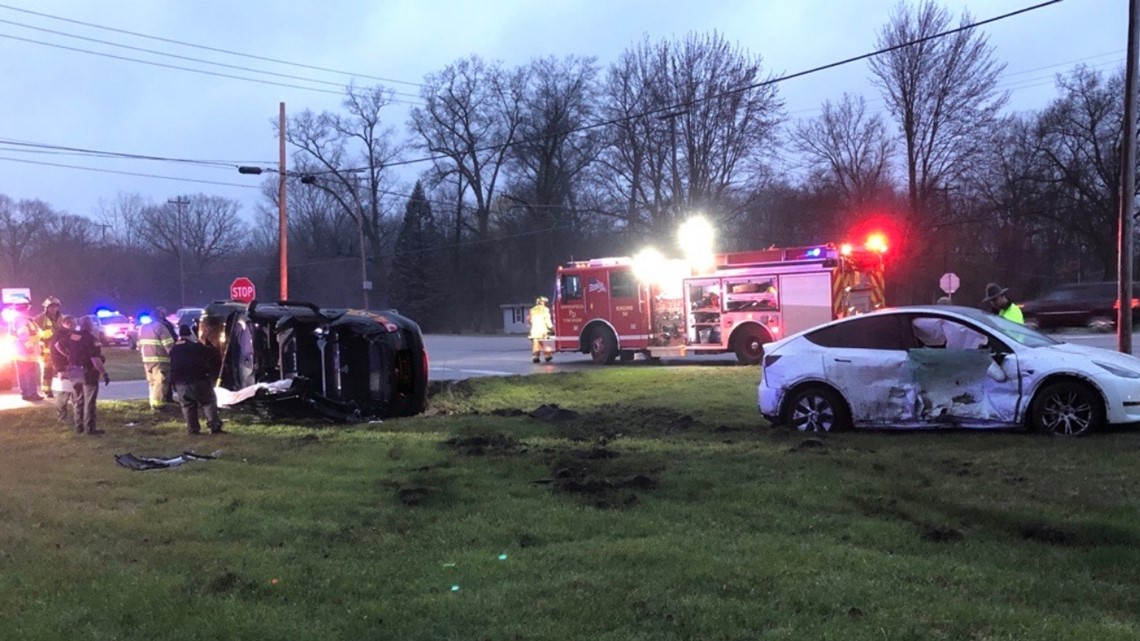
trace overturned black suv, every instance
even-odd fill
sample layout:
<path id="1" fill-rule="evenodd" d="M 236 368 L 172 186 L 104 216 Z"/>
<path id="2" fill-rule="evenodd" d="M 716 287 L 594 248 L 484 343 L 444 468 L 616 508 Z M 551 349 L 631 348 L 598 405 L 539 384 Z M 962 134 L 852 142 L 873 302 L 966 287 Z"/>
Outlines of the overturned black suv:
<path id="1" fill-rule="evenodd" d="M 391 311 L 382 312 L 320 308 L 310 303 L 287 301 L 271 303 L 220 301 L 207 305 L 198 329 L 202 341 L 223 353 L 218 394 L 219 406 L 252 406 L 278 416 L 308 410 L 336 419 L 348 421 L 419 414 L 426 406 L 428 362 L 421 332 L 416 323 Z"/>

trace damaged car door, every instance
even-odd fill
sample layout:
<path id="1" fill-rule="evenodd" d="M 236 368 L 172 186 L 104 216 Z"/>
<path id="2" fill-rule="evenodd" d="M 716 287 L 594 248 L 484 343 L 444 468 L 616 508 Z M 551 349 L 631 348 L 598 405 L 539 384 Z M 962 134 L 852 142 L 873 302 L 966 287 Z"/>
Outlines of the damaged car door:
<path id="1" fill-rule="evenodd" d="M 1021 393 L 1019 366 L 1016 354 L 1003 342 L 988 332 L 952 319 L 935 315 L 917 315 L 910 317 L 909 324 L 916 346 L 907 351 L 917 398 L 916 415 L 921 422 L 934 426 L 957 427 L 992 427 L 1000 425 L 1012 425 L 1017 422 Z"/>
<path id="2" fill-rule="evenodd" d="M 870 314 L 851 321 L 825 327 L 805 337 L 812 342 L 827 348 L 823 355 L 825 376 L 842 394 L 850 407 L 852 420 L 856 425 L 873 426 L 905 426 L 914 423 L 916 405 L 907 350 L 911 345 L 902 316 L 894 314 Z"/>

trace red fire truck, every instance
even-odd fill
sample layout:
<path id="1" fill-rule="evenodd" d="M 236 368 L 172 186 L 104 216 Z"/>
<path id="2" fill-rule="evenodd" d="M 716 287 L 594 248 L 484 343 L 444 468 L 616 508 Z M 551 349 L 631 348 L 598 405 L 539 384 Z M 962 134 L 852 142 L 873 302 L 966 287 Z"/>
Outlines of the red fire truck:
<path id="1" fill-rule="evenodd" d="M 576 261 L 559 267 L 553 312 L 555 329 L 554 346 L 555 351 L 589 353 L 596 364 L 608 364 L 619 358 L 631 361 L 638 352 L 654 357 L 734 352 L 741 363 L 759 364 L 765 343 L 831 320 L 883 307 L 883 252 L 886 248 L 880 236 L 863 247 L 827 245 L 772 249 L 717 255 L 714 268 L 699 274 L 690 269 L 658 283 L 646 283 L 635 276 L 633 259 L 624 257 Z"/>

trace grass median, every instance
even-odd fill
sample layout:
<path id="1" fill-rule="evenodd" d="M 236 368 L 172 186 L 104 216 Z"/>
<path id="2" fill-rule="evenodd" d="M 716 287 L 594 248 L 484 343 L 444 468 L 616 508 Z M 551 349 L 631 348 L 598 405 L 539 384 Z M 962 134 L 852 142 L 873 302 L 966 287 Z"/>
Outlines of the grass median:
<path id="1" fill-rule="evenodd" d="M 5 412 L 0 437 L 0 617 L 12 638 L 335 639 L 1140 639 L 1140 493 L 1140 434 L 1126 430 L 1074 440 L 992 433 L 835 434 L 817 440 L 766 425 L 756 416 L 754 367 L 610 367 L 584 373 L 472 380 L 439 388 L 427 416 L 347 427 L 313 422 L 263 423 L 248 415 L 226 413 L 228 436 L 188 438 L 174 415 L 155 418 L 139 402 L 101 405 L 102 438 L 73 435 L 44 408 Z M 131 472 L 114 464 L 112 454 L 169 455 L 188 449 L 220 456 L 168 470 Z"/>

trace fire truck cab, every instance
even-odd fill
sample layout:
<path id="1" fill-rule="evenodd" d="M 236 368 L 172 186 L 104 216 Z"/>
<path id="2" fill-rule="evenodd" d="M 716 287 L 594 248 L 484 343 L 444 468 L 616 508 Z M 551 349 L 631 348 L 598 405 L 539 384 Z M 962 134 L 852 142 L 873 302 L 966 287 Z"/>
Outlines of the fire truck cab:
<path id="1" fill-rule="evenodd" d="M 589 353 L 596 364 L 608 364 L 619 358 L 630 361 L 639 352 L 651 357 L 677 357 L 702 353 L 734 353 L 741 363 L 758 364 L 763 356 L 763 344 L 837 318 L 868 311 L 883 306 L 883 265 L 881 252 L 822 244 L 821 246 L 773 249 L 718 255 L 714 268 L 702 274 L 688 270 L 673 276 L 662 274 L 652 284 L 635 277 L 633 260 L 625 257 L 575 261 L 559 268 L 554 303 L 555 351 Z"/>

